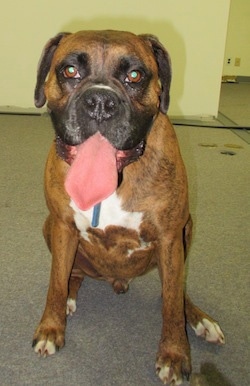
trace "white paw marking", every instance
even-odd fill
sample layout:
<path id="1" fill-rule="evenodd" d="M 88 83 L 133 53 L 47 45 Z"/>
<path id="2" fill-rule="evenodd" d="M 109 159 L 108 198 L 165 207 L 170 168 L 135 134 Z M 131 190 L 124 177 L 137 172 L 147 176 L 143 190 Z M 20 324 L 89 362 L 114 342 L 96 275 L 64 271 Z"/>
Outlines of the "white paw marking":
<path id="1" fill-rule="evenodd" d="M 72 316 L 74 312 L 75 312 L 77 307 L 76 306 L 76 300 L 74 299 L 68 298 L 67 301 L 66 313 L 67 315 L 71 315 Z"/>
<path id="2" fill-rule="evenodd" d="M 44 358 L 50 355 L 51 355 L 55 354 L 56 350 L 55 344 L 51 341 L 47 340 L 42 340 L 38 342 L 34 348 L 34 351 L 40 356 L 44 357 Z"/>
<path id="3" fill-rule="evenodd" d="M 225 338 L 223 333 L 219 326 L 216 322 L 212 322 L 205 318 L 200 322 L 198 323 L 196 327 L 192 326 L 197 336 L 205 338 L 206 341 L 220 344 L 224 344 L 225 342 Z"/>
<path id="4" fill-rule="evenodd" d="M 151 247 L 152 243 L 150 242 L 146 242 L 142 239 L 140 237 L 140 247 L 138 247 L 134 249 L 128 249 L 127 254 L 128 252 L 127 257 L 130 258 L 133 253 L 137 251 L 142 251 L 146 249 Z"/>
<path id="5" fill-rule="evenodd" d="M 177 386 L 182 384 L 182 379 L 178 379 L 175 373 L 173 373 L 170 367 L 166 365 L 164 366 L 159 366 L 156 362 L 156 365 L 157 373 L 159 377 L 164 384 L 168 384 L 168 383 L 172 385 L 172 384 Z"/>

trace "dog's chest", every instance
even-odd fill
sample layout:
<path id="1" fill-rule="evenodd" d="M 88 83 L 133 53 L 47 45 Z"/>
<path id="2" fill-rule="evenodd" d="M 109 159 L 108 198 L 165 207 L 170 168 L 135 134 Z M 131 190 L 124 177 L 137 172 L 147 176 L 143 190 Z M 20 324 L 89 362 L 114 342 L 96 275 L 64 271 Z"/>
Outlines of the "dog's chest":
<path id="1" fill-rule="evenodd" d="M 134 230 L 138 233 L 142 219 L 143 213 L 137 212 L 128 212 L 123 210 L 121 206 L 121 201 L 115 192 L 101 203 L 99 216 L 97 228 L 103 230 L 109 226 L 114 226 L 121 227 Z M 94 207 L 86 211 L 79 209 L 72 199 L 70 205 L 74 212 L 74 218 L 76 226 L 80 232 L 81 237 L 87 240 L 89 239 L 87 230 L 92 227 L 92 223 L 94 214 Z"/>
<path id="2" fill-rule="evenodd" d="M 78 254 L 78 265 L 87 275 L 105 278 L 130 278 L 143 274 L 149 266 L 155 246 L 153 242 L 144 240 L 141 234 L 141 226 L 143 226 L 143 213 L 135 212 L 127 212 L 122 209 L 119 197 L 115 193 L 102 202 L 98 227 L 91 227 L 93 215 L 93 209 L 86 211 L 80 210 L 72 200 L 70 205 L 74 212 L 74 218 L 76 226 L 80 232 L 80 236 Z"/>

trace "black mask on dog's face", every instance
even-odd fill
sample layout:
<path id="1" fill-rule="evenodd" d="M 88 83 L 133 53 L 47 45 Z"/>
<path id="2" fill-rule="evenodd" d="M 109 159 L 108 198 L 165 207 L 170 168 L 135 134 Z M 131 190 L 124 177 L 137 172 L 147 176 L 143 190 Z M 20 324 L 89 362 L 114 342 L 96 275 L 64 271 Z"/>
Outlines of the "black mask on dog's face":
<path id="1" fill-rule="evenodd" d="M 169 102 L 169 91 L 171 75 L 170 60 L 166 51 L 154 36 L 146 35 L 136 36 L 128 33 L 101 31 L 99 32 L 84 32 L 72 35 L 65 33 L 59 34 L 48 42 L 41 57 L 37 78 L 37 83 L 35 93 L 35 103 L 37 107 L 43 106 L 48 98 L 48 105 L 56 132 L 65 143 L 72 145 L 80 144 L 98 131 L 109 140 L 116 149 L 131 149 L 145 139 L 158 112 L 166 113 Z M 109 54 L 114 45 L 117 52 L 113 55 Z M 76 36 L 82 44 L 75 44 Z M 45 81 L 49 73 L 49 77 L 47 85 Z M 133 44 L 127 42 L 131 37 Z M 92 44 L 91 50 L 89 45 L 90 40 Z"/>

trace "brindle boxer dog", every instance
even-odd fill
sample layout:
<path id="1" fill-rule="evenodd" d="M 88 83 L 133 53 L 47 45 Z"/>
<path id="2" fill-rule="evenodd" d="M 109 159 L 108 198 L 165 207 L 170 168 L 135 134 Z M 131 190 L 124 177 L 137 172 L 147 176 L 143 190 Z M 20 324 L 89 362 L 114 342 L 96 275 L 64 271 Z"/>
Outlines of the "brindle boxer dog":
<path id="1" fill-rule="evenodd" d="M 190 350 L 185 327 L 187 321 L 198 335 L 210 342 L 224 343 L 224 336 L 218 324 L 210 317 L 194 305 L 184 290 L 184 263 L 191 240 L 192 221 L 189 213 L 187 179 L 174 130 L 166 114 L 168 108 L 171 70 L 169 55 L 156 37 L 149 35 L 136 35 L 127 32 L 107 31 L 84 31 L 73 34 L 60 33 L 49 41 L 45 47 L 39 64 L 35 97 L 36 107 L 42 107 L 47 100 L 56 136 L 48 157 L 45 173 L 45 196 L 50 213 L 44 225 L 44 235 L 52 256 L 51 275 L 46 307 L 40 323 L 35 333 L 33 345 L 36 353 L 44 357 L 52 354 L 64 345 L 66 315 L 75 312 L 77 293 L 85 275 L 110 282 L 116 293 L 125 293 L 132 279 L 157 266 L 162 283 L 163 317 L 162 332 L 156 362 L 156 370 L 162 382 L 180 385 L 184 377 L 188 378 L 191 371 Z"/>

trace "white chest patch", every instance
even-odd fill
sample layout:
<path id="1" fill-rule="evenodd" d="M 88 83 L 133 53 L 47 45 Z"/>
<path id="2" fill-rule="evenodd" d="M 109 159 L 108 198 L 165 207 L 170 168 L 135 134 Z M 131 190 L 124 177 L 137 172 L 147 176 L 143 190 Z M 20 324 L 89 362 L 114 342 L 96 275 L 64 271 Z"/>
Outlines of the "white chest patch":
<path id="1" fill-rule="evenodd" d="M 139 232 L 139 227 L 141 223 L 143 213 L 137 212 L 128 212 L 124 211 L 121 207 L 121 202 L 116 193 L 114 193 L 101 203 L 99 222 L 98 229 L 105 229 L 106 226 L 112 225 L 121 226 L 127 228 L 133 229 Z M 88 235 L 86 230 L 91 226 L 92 219 L 93 215 L 93 208 L 86 211 L 80 210 L 72 199 L 70 205 L 74 212 L 74 217 L 75 223 L 82 237 L 88 240 Z"/>

